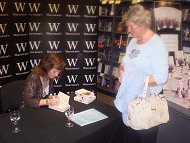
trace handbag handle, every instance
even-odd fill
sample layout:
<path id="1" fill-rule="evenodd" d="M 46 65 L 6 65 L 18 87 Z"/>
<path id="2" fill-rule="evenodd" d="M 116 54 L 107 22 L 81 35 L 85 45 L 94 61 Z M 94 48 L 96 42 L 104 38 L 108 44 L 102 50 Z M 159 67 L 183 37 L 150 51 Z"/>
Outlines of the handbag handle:
<path id="1" fill-rule="evenodd" d="M 149 81 L 150 75 L 148 75 L 145 80 L 145 82 L 143 92 L 143 96 L 141 97 L 146 98 L 147 94 L 148 85 Z"/>

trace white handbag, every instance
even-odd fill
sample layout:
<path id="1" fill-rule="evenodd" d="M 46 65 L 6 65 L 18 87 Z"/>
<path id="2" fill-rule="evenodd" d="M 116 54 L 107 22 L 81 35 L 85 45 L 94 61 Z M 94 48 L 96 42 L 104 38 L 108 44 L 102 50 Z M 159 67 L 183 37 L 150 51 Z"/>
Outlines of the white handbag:
<path id="1" fill-rule="evenodd" d="M 149 76 L 148 76 L 145 81 L 145 87 L 144 85 L 143 95 L 140 99 L 140 97 L 138 97 L 134 100 L 130 101 L 128 105 L 128 123 L 130 126 L 132 128 L 136 130 L 148 129 L 155 126 L 165 123 L 167 123 L 169 120 L 168 106 L 167 101 L 164 97 L 165 96 L 158 94 L 160 95 L 153 94 L 152 95 L 147 97 L 147 90 L 148 86 Z"/>

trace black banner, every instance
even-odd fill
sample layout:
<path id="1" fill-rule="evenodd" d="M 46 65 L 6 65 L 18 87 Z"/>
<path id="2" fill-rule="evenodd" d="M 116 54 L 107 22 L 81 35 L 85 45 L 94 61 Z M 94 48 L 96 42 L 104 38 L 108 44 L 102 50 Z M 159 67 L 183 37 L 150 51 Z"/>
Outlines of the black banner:
<path id="1" fill-rule="evenodd" d="M 83 88 L 93 91 L 96 89 L 97 45 L 98 15 L 98 0 L 84 0 L 80 1 L 72 0 L 9 0 L 1 0 L 0 3 L 0 72 L 0 86 L 12 80 L 21 79 L 25 79 L 30 72 L 32 67 L 38 64 L 43 55 L 47 53 L 58 53 L 62 54 L 64 59 L 67 64 L 63 73 L 63 76 L 59 79 L 54 79 L 54 85 L 57 92 L 61 91 L 65 93 L 73 92 L 78 89 Z"/>

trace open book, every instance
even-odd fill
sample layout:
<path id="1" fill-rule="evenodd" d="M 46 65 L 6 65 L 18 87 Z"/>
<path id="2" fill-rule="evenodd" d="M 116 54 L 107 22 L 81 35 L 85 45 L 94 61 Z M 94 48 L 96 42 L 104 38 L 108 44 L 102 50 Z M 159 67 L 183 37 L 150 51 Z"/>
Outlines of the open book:
<path id="1" fill-rule="evenodd" d="M 49 108 L 57 111 L 64 112 L 68 109 L 70 108 L 69 102 L 70 96 L 67 95 L 61 92 L 59 92 L 56 98 L 59 98 L 60 100 L 60 101 L 57 105 L 49 106 Z"/>

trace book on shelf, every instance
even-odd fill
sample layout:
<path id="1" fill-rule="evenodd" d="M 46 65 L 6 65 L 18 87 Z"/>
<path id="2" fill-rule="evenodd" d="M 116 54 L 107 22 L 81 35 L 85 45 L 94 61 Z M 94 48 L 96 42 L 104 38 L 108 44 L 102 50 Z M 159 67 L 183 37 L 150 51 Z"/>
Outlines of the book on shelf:
<path id="1" fill-rule="evenodd" d="M 104 63 L 100 62 L 98 64 L 98 73 L 105 75 L 103 74 L 109 74 L 110 70 L 110 65 L 102 64 Z"/>
<path id="2" fill-rule="evenodd" d="M 98 46 L 99 48 L 103 48 L 105 46 L 110 46 L 111 38 L 110 36 L 104 35 L 99 35 L 98 38 Z"/>
<path id="3" fill-rule="evenodd" d="M 183 40 L 190 40 L 190 26 L 188 27 L 184 27 L 182 28 L 183 36 Z"/>
<path id="4" fill-rule="evenodd" d="M 115 91 L 119 91 L 118 90 L 120 86 L 120 83 L 118 78 L 115 78 L 113 81 L 112 89 Z"/>
<path id="5" fill-rule="evenodd" d="M 98 71 L 97 72 L 101 73 L 102 71 L 102 66 L 103 66 L 102 62 L 99 62 L 98 65 Z"/>
<path id="6" fill-rule="evenodd" d="M 104 74 L 109 74 L 110 70 L 110 65 L 105 65 L 104 72 Z"/>
<path id="7" fill-rule="evenodd" d="M 105 76 L 103 76 L 102 81 L 102 86 L 105 87 L 109 88 L 110 86 L 110 79 Z"/>
<path id="8" fill-rule="evenodd" d="M 112 75 L 117 78 L 119 77 L 119 68 L 117 67 L 113 67 L 112 71 Z"/>
<path id="9" fill-rule="evenodd" d="M 99 6 L 99 16 L 108 16 L 109 11 L 108 7 Z"/>
<path id="10" fill-rule="evenodd" d="M 190 20 L 190 9 L 182 9 L 182 20 L 186 21 L 184 20 Z"/>
<path id="11" fill-rule="evenodd" d="M 110 49 L 106 47 L 107 48 L 100 48 L 98 51 L 98 58 L 99 60 L 103 60 L 110 61 L 111 57 L 110 53 L 111 55 Z"/>
<path id="12" fill-rule="evenodd" d="M 120 51 L 119 56 L 118 63 L 121 63 L 125 55 L 125 53 L 121 52 Z"/>
<path id="13" fill-rule="evenodd" d="M 99 19 L 99 31 L 106 31 L 111 32 L 112 30 L 112 22 L 103 20 L 101 19 Z"/>
<path id="14" fill-rule="evenodd" d="M 121 48 L 126 47 L 127 43 L 127 41 L 125 37 L 126 36 L 120 35 L 119 37 L 115 37 L 114 42 L 114 46 L 119 47 L 117 48 Z"/>
<path id="15" fill-rule="evenodd" d="M 101 75 L 97 75 L 97 85 L 103 86 L 102 85 L 102 76 Z"/>
<path id="16" fill-rule="evenodd" d="M 110 11 L 110 16 L 113 16 L 114 14 L 114 5 L 112 3 Z"/>

